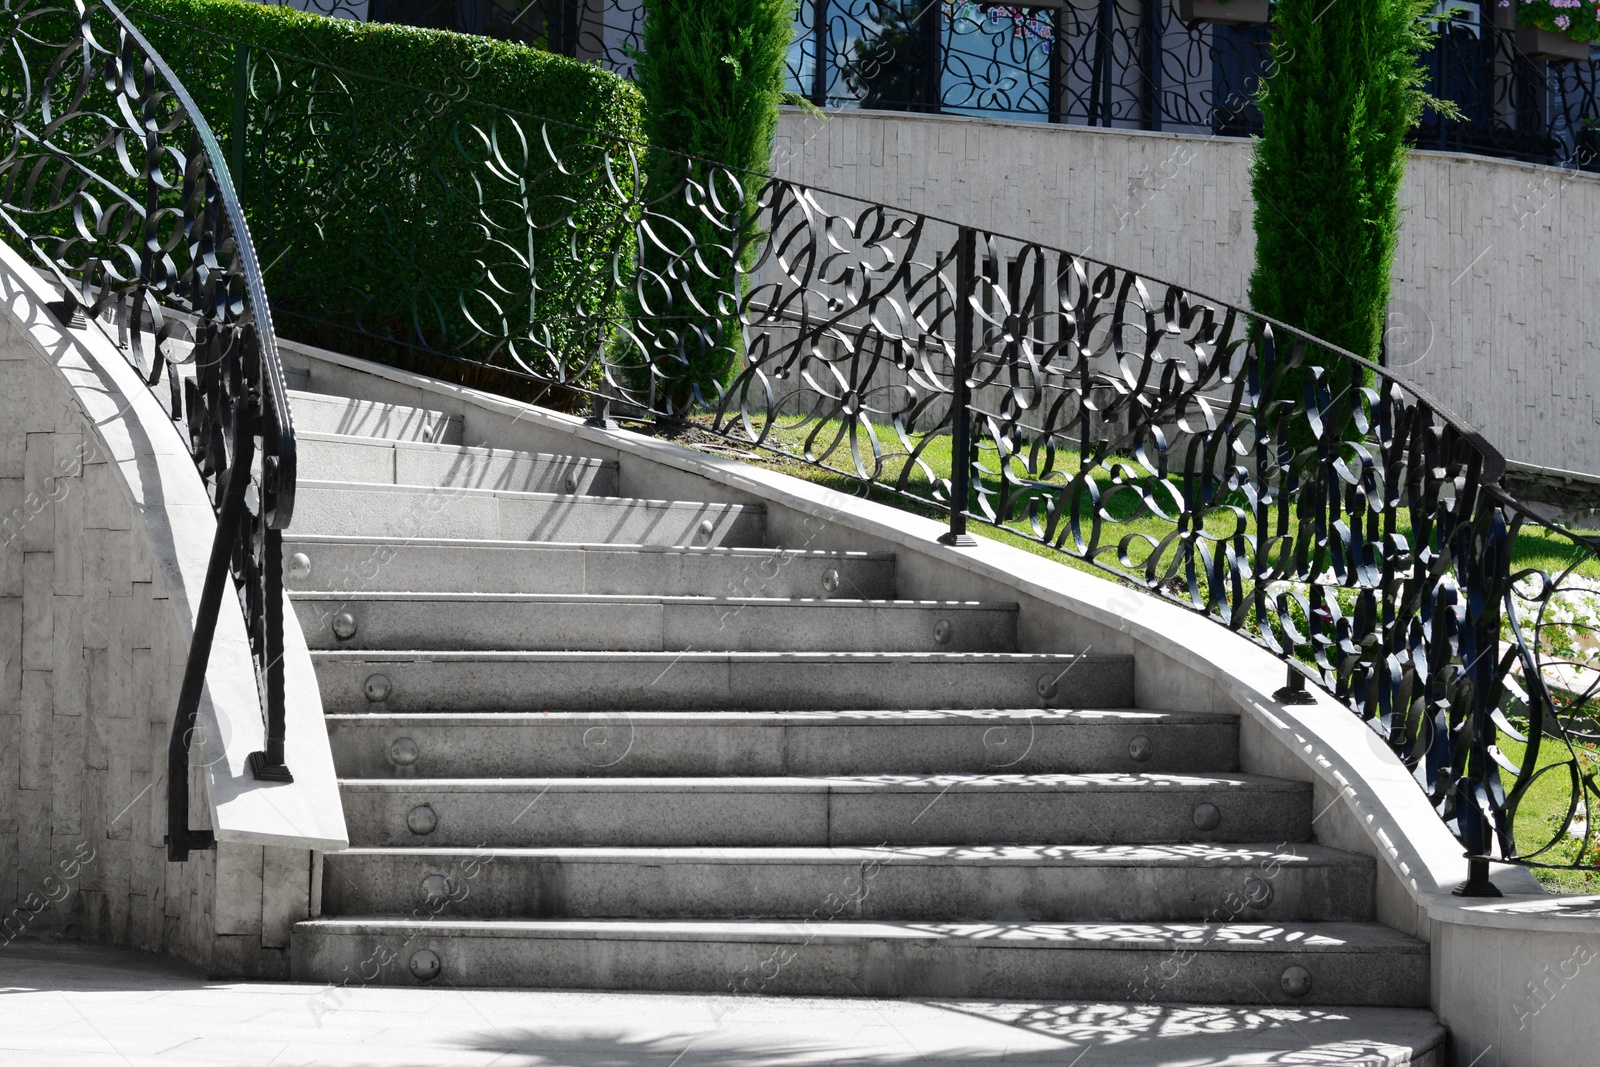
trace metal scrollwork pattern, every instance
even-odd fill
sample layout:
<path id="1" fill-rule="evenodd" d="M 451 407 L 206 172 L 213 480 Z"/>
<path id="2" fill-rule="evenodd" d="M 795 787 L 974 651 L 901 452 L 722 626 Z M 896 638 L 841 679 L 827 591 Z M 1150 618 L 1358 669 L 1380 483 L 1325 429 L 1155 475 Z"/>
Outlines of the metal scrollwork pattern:
<path id="1" fill-rule="evenodd" d="M 0 218 L 4 239 L 64 292 L 56 313 L 89 329 L 114 323 L 120 345 L 183 431 L 220 516 L 169 751 L 169 855 L 176 860 L 210 844 L 210 834 L 188 830 L 188 752 L 216 618 L 230 577 L 244 614 L 259 677 L 266 742 L 251 761 L 259 778 L 289 780 L 284 762 L 280 534 L 292 516 L 295 478 L 294 436 L 268 306 L 243 213 L 211 132 L 171 71 L 114 3 L 18 3 L 6 15 L 0 115 L 8 138 L 0 162 Z"/>
<path id="2" fill-rule="evenodd" d="M 318 139 L 300 171 L 415 191 L 416 203 L 465 203 L 453 267 L 429 275 L 415 259 L 370 257 L 345 280 L 356 314 L 323 284 L 281 309 L 286 323 L 332 326 L 377 353 L 415 350 L 587 394 L 600 409 L 667 416 L 742 449 L 764 448 L 864 483 L 911 508 L 949 517 L 954 542 L 972 521 L 1004 527 L 1249 637 L 1344 702 L 1401 758 L 1476 861 L 1471 892 L 1487 886 L 1486 861 L 1593 867 L 1597 858 L 1583 835 L 1594 781 L 1597 542 L 1542 522 L 1502 487 L 1504 463 L 1494 447 L 1395 374 L 1223 301 L 1065 251 L 786 181 L 748 174 L 462 99 L 410 90 L 453 157 L 396 154 L 363 170 L 339 165 L 385 131 L 385 114 L 420 137 L 399 110 L 373 105 L 360 78 L 277 53 L 253 59 L 250 128 L 270 128 L 275 116 L 318 115 Z M 250 187 L 274 189 L 252 221 L 265 247 L 287 246 L 314 227 L 274 211 L 301 201 L 252 171 Z M 1554 826 L 1529 813 L 1560 788 L 1570 817 Z M 323 203 L 342 203 L 362 187 L 333 183 L 320 189 Z M 371 211 L 345 224 L 394 227 Z M 373 315 L 372 293 L 396 302 Z M 340 241 L 371 243 L 355 229 Z"/>

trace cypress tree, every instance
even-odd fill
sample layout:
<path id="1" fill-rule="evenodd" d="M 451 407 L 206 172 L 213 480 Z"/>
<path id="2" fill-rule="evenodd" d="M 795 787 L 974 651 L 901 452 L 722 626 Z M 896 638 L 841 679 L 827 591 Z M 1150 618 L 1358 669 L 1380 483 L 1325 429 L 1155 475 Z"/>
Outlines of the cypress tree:
<path id="1" fill-rule="evenodd" d="M 737 374 L 743 349 L 738 308 L 742 293 L 737 267 L 750 264 L 755 254 L 755 202 L 769 167 L 793 22 L 793 0 L 645 0 L 644 32 L 635 77 L 646 99 L 645 130 L 650 146 L 710 159 L 738 172 L 731 177 L 663 153 L 647 153 L 645 197 L 657 218 L 638 251 L 642 280 L 635 294 L 638 353 L 654 366 L 656 400 L 678 411 L 709 400 Z"/>
<path id="2" fill-rule="evenodd" d="M 1258 99 L 1265 125 L 1252 162 L 1256 264 L 1248 288 L 1253 309 L 1378 362 L 1389 297 L 1392 262 L 1400 230 L 1398 195 L 1406 164 L 1406 139 L 1428 105 L 1453 118 L 1454 107 L 1431 99 L 1424 91 L 1426 72 L 1419 60 L 1435 39 L 1423 16 L 1433 9 L 1432 0 L 1277 0 L 1271 46 L 1276 69 Z"/>

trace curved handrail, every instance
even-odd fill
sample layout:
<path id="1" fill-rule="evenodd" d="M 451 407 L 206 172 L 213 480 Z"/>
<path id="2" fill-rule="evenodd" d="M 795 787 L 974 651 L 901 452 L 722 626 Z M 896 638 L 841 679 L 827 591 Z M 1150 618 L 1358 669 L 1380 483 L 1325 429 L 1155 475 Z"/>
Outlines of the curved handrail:
<path id="1" fill-rule="evenodd" d="M 115 320 L 129 360 L 154 390 L 166 379 L 168 412 L 182 430 L 220 514 L 168 749 L 168 859 L 184 860 L 191 849 L 212 847 L 211 833 L 189 830 L 189 752 L 225 584 L 231 576 L 239 596 L 258 676 L 266 743 L 249 761 L 257 779 L 292 781 L 284 756 L 281 532 L 292 520 L 296 474 L 295 437 L 267 296 L 248 226 L 218 144 L 193 99 L 163 58 L 112 0 L 39 1 L 14 7 L 2 33 L 13 91 L 0 107 L 8 142 L 0 159 L 0 216 L 5 238 L 25 251 L 66 293 L 54 310 L 70 326 L 84 315 Z"/>
<path id="2" fill-rule="evenodd" d="M 1395 373 L 1247 309 L 1062 249 L 645 146 L 472 99 L 469 83 L 448 96 L 252 45 L 238 96 L 268 153 L 250 157 L 263 206 L 252 218 L 266 246 L 281 250 L 280 324 L 335 348 L 348 340 L 510 374 L 594 397 L 602 419 L 611 403 L 695 423 L 744 444 L 774 449 L 951 516 L 950 541 L 961 543 L 969 517 L 1051 546 L 1253 639 L 1290 665 L 1282 699 L 1301 699 L 1309 675 L 1387 738 L 1473 856 L 1469 892 L 1487 892 L 1487 861 L 1592 867 L 1592 844 L 1556 856 L 1599 792 L 1576 719 L 1597 717 L 1593 690 L 1562 688 L 1551 627 L 1524 624 L 1529 611 L 1581 594 L 1600 545 L 1546 525 L 1503 489 L 1504 458 L 1481 434 Z M 404 188 L 415 203 L 313 220 L 357 244 L 442 217 L 445 204 L 469 221 L 451 254 L 476 270 L 418 279 L 418 264 L 367 261 L 353 278 L 290 246 L 308 228 L 299 205 L 347 202 L 347 189 Z M 1551 766 L 1567 768 L 1567 819 L 1541 826 L 1524 802 L 1555 779 Z M 1563 565 L 1523 573 L 1512 556 L 1542 536 Z M 273 167 L 273 144 L 289 144 L 317 166 Z M 409 123 L 406 94 L 434 96 L 427 125 Z"/>

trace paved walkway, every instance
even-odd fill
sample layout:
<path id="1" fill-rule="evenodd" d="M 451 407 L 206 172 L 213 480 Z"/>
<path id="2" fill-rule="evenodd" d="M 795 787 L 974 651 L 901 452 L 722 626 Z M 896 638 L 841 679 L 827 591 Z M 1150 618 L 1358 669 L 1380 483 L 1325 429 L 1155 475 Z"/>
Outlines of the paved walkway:
<path id="1" fill-rule="evenodd" d="M 1063 1067 L 1343 1064 L 1383 1065 L 1407 1062 L 1406 1050 L 1431 1046 L 1439 1030 L 1427 1013 L 1389 1009 L 1349 1011 L 800 998 L 427 988 L 351 988 L 334 993 L 307 984 L 210 982 L 192 968 L 145 954 L 78 944 L 19 940 L 0 947 L 0 1063 L 29 1067 L 63 1064 L 304 1065 L 563 1067 L 799 1067 L 812 1065 L 991 1064 Z"/>

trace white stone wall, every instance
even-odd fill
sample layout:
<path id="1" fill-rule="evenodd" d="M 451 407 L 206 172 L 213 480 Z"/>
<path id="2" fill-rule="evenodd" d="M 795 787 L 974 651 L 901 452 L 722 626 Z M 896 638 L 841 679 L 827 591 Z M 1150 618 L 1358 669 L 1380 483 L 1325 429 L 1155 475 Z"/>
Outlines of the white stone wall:
<path id="1" fill-rule="evenodd" d="M 1600 359 L 1593 344 L 1600 316 L 1600 176 L 1474 157 L 1415 152 L 1401 193 L 1405 212 L 1390 319 L 1391 364 L 1485 433 L 1511 460 L 1543 467 L 1600 474 Z M 782 177 L 1079 252 L 1243 305 L 1254 257 L 1248 140 L 941 117 L 837 110 L 819 118 L 786 108 L 775 148 L 776 171 Z"/>
<path id="2" fill-rule="evenodd" d="M 117 461 L 140 431 L 125 408 L 110 417 L 97 409 L 118 393 L 76 346 L 11 286 L 16 276 L 6 275 L 0 314 L 0 953 L 15 936 L 56 935 L 176 954 L 223 975 L 285 977 L 289 925 L 311 911 L 313 870 L 311 851 L 224 841 L 215 852 L 196 852 L 186 864 L 168 864 L 164 845 L 168 736 L 189 646 L 188 604 L 176 605 L 156 528 L 135 501 Z M 206 825 L 206 787 L 197 772 L 194 787 L 195 826 Z M 87 416 L 74 385 L 96 397 L 97 416 Z"/>

